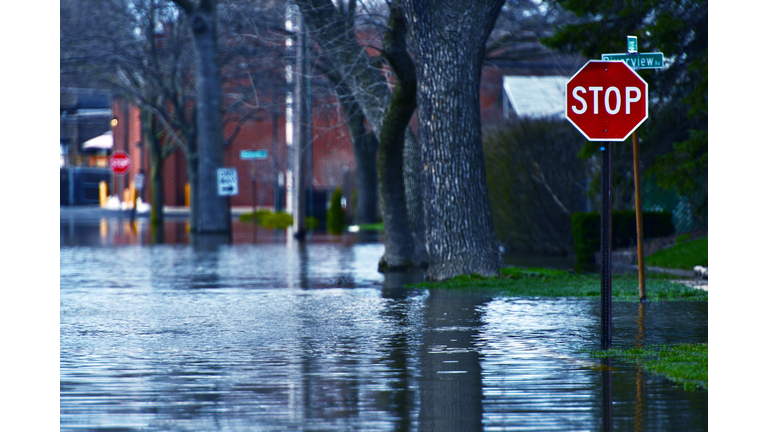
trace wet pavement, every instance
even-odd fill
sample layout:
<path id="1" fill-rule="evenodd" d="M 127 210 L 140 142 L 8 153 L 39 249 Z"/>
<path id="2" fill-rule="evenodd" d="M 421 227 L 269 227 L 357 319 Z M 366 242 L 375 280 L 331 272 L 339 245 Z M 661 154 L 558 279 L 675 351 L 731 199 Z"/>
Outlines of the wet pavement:
<path id="1" fill-rule="evenodd" d="M 338 431 L 602 430 L 606 418 L 612 430 L 707 430 L 707 392 L 688 393 L 664 379 L 641 371 L 633 364 L 614 361 L 608 370 L 582 350 L 599 348 L 599 301 L 570 299 L 535 300 L 441 290 L 402 288 L 402 280 L 388 279 L 375 271 L 384 246 L 376 239 L 347 234 L 341 237 L 315 235 L 306 246 L 291 241 L 283 234 L 235 222 L 232 244 L 192 246 L 183 220 L 166 222 L 162 234 L 163 244 L 152 244 L 152 233 L 146 223 L 127 224 L 114 218 L 62 219 L 60 243 L 60 416 L 61 431 Z M 628 303 L 614 303 L 614 346 L 708 341 L 707 302 Z"/>

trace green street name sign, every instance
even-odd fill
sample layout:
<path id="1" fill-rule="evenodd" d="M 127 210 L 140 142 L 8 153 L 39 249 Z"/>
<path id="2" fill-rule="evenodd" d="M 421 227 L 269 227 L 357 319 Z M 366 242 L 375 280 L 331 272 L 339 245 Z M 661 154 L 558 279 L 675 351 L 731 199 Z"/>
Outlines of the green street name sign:
<path id="1" fill-rule="evenodd" d="M 241 150 L 240 155 L 241 160 L 253 159 L 266 159 L 268 156 L 268 151 L 263 149 L 261 150 Z"/>
<path id="2" fill-rule="evenodd" d="M 622 61 L 634 69 L 651 69 L 662 68 L 664 63 L 663 53 L 653 52 L 655 53 L 644 53 L 630 54 L 624 53 L 606 54 L 602 54 L 601 60 Z"/>

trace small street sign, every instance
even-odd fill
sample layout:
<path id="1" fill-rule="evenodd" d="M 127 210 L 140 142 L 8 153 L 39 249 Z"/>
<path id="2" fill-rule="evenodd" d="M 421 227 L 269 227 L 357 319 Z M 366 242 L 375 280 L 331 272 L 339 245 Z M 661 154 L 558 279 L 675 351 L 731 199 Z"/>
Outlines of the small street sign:
<path id="1" fill-rule="evenodd" d="M 260 149 L 262 150 L 241 150 L 240 155 L 240 159 L 245 160 L 249 159 L 253 159 L 260 160 L 267 159 L 268 155 L 268 150 Z"/>
<path id="2" fill-rule="evenodd" d="M 116 150 L 118 151 L 113 152 L 109 159 L 109 165 L 114 174 L 120 175 L 124 174 L 130 170 L 131 163 L 131 159 L 129 155 L 125 152 L 121 150 Z"/>
<path id="3" fill-rule="evenodd" d="M 638 40 L 636 36 L 627 36 L 627 52 L 633 54 L 638 52 Z"/>
<path id="4" fill-rule="evenodd" d="M 566 83 L 566 117 L 589 141 L 623 141 L 642 123 L 648 118 L 648 109 L 647 84 L 637 73 L 624 63 L 619 61 L 603 61 L 591 60 Z"/>
<path id="5" fill-rule="evenodd" d="M 621 53 L 601 54 L 601 60 L 608 61 L 622 61 L 634 69 L 655 69 L 662 68 L 664 63 L 664 58 L 663 53 L 657 52 L 651 53 Z"/>
<path id="6" fill-rule="evenodd" d="M 134 185 L 136 189 L 141 190 L 144 188 L 145 181 L 145 177 L 143 173 L 139 173 L 134 176 Z"/>
<path id="7" fill-rule="evenodd" d="M 238 177 L 236 168 L 219 168 L 217 171 L 217 188 L 219 196 L 234 196 L 238 194 Z"/>

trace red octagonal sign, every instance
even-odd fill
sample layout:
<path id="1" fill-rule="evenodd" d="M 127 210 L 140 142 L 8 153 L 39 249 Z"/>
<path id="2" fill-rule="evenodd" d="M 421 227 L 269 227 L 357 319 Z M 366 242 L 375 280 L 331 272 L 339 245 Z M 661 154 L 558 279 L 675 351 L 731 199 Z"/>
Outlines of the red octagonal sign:
<path id="1" fill-rule="evenodd" d="M 603 61 L 591 60 L 568 81 L 566 88 L 566 117 L 589 141 L 623 141 L 641 124 L 648 118 L 648 107 L 647 84 L 638 74 L 622 61 Z"/>
<path id="2" fill-rule="evenodd" d="M 129 171 L 131 163 L 131 158 L 125 151 L 118 150 L 113 152 L 109 159 L 109 164 L 112 171 L 116 174 L 124 174 Z"/>

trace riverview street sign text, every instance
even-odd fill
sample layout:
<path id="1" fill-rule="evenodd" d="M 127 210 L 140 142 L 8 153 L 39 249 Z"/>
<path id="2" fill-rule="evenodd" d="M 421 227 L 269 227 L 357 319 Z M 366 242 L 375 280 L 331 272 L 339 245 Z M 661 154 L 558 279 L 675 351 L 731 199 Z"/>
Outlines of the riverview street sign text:
<path id="1" fill-rule="evenodd" d="M 651 53 L 639 53 L 631 54 L 625 53 L 603 54 L 601 56 L 601 60 L 608 61 L 622 61 L 624 62 L 634 69 L 653 69 L 662 68 L 664 63 L 664 58 L 663 53 L 657 52 Z"/>
<path id="2" fill-rule="evenodd" d="M 236 168 L 219 168 L 217 171 L 217 176 L 218 196 L 234 196 L 238 194 L 238 181 Z"/>
<path id="3" fill-rule="evenodd" d="M 253 159 L 262 160 L 268 158 L 268 151 L 263 149 L 259 150 L 241 150 L 240 155 L 240 159 L 245 160 L 249 159 Z"/>
<path id="4" fill-rule="evenodd" d="M 566 117 L 589 141 L 623 141 L 642 123 L 648 118 L 648 98 L 647 83 L 625 63 L 620 61 L 605 61 L 591 60 L 568 81 L 566 88 Z"/>

